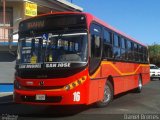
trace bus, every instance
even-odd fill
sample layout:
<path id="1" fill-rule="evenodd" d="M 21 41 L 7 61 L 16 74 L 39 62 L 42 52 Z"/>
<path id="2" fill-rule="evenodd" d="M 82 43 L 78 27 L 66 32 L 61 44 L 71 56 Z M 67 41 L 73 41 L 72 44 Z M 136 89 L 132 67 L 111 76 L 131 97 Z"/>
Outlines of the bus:
<path id="1" fill-rule="evenodd" d="M 131 90 L 133 90 L 138 93 L 141 92 L 143 85 L 147 84 L 150 80 L 149 69 L 150 71 L 149 64 L 147 46 L 130 37 L 122 32 L 117 30 L 99 19 L 88 13 L 74 12 L 59 12 L 55 13 L 51 13 L 38 16 L 20 22 L 19 27 L 19 35 L 16 65 L 16 68 L 14 84 L 14 99 L 15 103 L 42 105 L 76 105 L 81 104 L 88 105 L 94 103 L 99 107 L 103 107 L 107 105 L 112 101 L 114 96 L 121 93 Z"/>

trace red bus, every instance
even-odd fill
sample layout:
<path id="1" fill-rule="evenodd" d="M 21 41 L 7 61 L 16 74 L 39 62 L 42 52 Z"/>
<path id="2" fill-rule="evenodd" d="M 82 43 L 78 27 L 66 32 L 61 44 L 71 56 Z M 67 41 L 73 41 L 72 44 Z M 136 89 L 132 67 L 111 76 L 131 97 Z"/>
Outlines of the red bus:
<path id="1" fill-rule="evenodd" d="M 141 92 L 142 86 L 150 81 L 149 70 L 149 65 L 147 47 L 136 40 L 119 31 L 88 13 L 70 12 L 60 12 L 56 13 L 47 14 L 35 17 L 22 21 L 19 25 L 18 57 L 17 57 L 15 78 L 14 85 L 14 100 L 16 103 L 31 104 L 58 105 L 69 105 L 84 104 L 86 105 L 96 103 L 100 107 L 105 106 L 111 102 L 113 98 L 113 96 L 133 89 L 137 92 Z"/>

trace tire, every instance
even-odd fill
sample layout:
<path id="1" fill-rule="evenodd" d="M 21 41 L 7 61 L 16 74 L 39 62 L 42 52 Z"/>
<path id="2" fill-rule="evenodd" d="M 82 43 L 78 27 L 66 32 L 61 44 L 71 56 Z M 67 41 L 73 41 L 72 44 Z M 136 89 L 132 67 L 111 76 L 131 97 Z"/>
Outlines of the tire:
<path id="1" fill-rule="evenodd" d="M 134 92 L 137 93 L 141 93 L 143 86 L 142 79 L 141 75 L 139 75 L 138 82 L 138 86 L 135 90 Z"/>
<path id="2" fill-rule="evenodd" d="M 113 88 L 112 84 L 108 81 L 105 85 L 104 92 L 104 96 L 103 100 L 100 101 L 96 103 L 96 106 L 100 108 L 100 107 L 104 107 L 108 105 L 113 99 Z"/>

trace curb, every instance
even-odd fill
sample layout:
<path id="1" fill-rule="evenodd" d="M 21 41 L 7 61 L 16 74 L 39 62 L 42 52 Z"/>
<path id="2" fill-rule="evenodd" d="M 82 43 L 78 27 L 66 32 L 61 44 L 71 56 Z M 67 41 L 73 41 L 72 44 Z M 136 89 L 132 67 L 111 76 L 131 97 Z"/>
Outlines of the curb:
<path id="1" fill-rule="evenodd" d="M 13 92 L 0 92 L 0 97 L 11 95 L 13 95 Z"/>

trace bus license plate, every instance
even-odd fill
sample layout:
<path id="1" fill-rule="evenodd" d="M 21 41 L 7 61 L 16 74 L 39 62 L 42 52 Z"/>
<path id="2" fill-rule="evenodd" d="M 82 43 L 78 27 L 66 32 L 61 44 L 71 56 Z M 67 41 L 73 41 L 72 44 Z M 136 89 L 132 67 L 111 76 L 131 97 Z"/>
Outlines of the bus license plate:
<path id="1" fill-rule="evenodd" d="M 44 95 L 36 95 L 36 100 L 45 100 L 46 98 L 46 96 Z"/>

